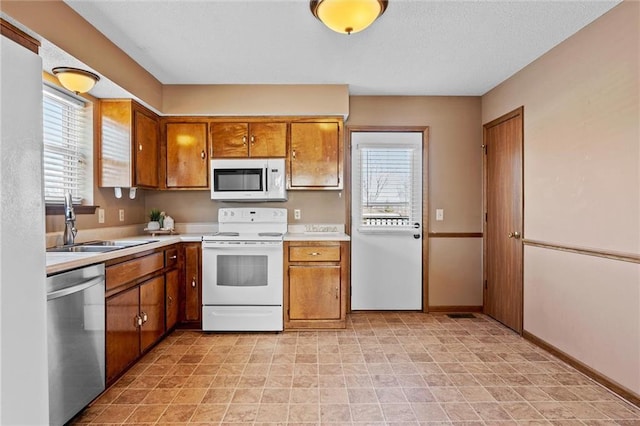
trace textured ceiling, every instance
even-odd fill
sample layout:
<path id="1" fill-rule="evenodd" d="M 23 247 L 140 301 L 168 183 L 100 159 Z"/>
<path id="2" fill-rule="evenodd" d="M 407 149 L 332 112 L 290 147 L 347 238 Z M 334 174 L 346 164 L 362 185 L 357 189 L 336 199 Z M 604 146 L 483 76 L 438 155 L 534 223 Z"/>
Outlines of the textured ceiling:
<path id="1" fill-rule="evenodd" d="M 313 17 L 307 0 L 211 0 L 207 1 L 177 0 L 110 1 L 106 0 L 65 0 L 69 5 L 164 84 L 348 84 L 350 93 L 358 95 L 482 95 L 616 5 L 619 1 L 432 1 L 390 0 L 386 13 L 368 29 L 354 35 L 343 35 L 332 32 Z"/>

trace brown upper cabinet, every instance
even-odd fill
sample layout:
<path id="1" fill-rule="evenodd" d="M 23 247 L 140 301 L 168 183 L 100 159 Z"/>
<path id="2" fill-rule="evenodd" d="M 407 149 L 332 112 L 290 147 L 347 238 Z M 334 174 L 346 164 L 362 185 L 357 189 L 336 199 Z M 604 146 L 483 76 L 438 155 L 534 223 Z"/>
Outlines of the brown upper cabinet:
<path id="1" fill-rule="evenodd" d="M 100 101 L 101 117 L 100 167 L 100 187 L 128 187 L 159 188 L 158 166 L 159 162 L 159 118 L 156 114 L 131 99 L 122 100 L 104 100 Z"/>
<path id="2" fill-rule="evenodd" d="M 207 122 L 166 122 L 165 126 L 166 154 L 166 189 L 206 189 L 208 185 Z"/>
<path id="3" fill-rule="evenodd" d="M 211 157 L 215 158 L 276 157 L 286 157 L 287 122 L 213 122 L 211 126 Z"/>
<path id="4" fill-rule="evenodd" d="M 342 119 L 335 120 L 304 122 L 292 122 L 290 130 L 291 134 L 290 143 L 288 185 L 288 189 L 343 189 L 342 179 L 343 163 Z"/>

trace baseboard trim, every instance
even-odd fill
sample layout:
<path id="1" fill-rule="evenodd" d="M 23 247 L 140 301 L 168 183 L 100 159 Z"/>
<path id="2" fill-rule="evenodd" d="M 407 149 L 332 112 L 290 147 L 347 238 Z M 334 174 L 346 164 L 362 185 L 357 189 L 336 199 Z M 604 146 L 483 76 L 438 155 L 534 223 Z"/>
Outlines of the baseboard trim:
<path id="1" fill-rule="evenodd" d="M 634 405 L 640 407 L 640 396 L 630 390 L 608 378 L 580 361 L 559 349 L 527 331 L 523 331 L 523 338 L 540 347 L 573 367 L 618 395 L 622 398 Z"/>
<path id="2" fill-rule="evenodd" d="M 439 306 L 429 306 L 429 313 L 468 313 L 466 312 L 481 313 L 483 310 L 483 306 L 452 305 L 450 306 L 445 305 Z"/>

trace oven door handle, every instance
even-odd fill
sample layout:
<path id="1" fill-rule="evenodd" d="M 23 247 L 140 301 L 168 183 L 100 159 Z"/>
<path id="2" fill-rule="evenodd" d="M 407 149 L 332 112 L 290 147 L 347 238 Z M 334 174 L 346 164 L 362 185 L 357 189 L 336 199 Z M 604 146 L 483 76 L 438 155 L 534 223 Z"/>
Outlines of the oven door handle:
<path id="1" fill-rule="evenodd" d="M 203 250 L 217 250 L 221 251 L 228 250 L 253 250 L 257 249 L 262 250 L 282 250 L 283 246 L 281 243 L 271 244 L 257 244 L 247 243 L 223 245 L 209 245 L 205 242 L 203 242 L 202 247 Z"/>

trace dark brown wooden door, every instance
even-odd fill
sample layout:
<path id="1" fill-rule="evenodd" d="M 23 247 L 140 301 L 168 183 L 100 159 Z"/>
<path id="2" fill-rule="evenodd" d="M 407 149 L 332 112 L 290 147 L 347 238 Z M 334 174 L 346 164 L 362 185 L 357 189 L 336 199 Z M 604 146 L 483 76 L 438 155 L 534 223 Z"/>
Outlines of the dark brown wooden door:
<path id="1" fill-rule="evenodd" d="M 159 184 L 158 169 L 158 144 L 159 140 L 158 121 L 156 118 L 134 109 L 134 120 L 135 134 L 134 141 L 135 163 L 135 184 L 141 187 L 158 188 Z"/>
<path id="2" fill-rule="evenodd" d="M 139 307 L 139 288 L 135 287 L 131 289 L 111 298 L 106 301 L 106 378 L 108 383 L 115 378 L 126 368 L 137 359 L 140 352 L 139 327 L 138 321 Z"/>
<path id="3" fill-rule="evenodd" d="M 140 315 L 143 321 L 141 328 L 140 341 L 141 351 L 143 351 L 154 343 L 164 334 L 165 328 L 165 299 L 164 276 L 160 276 L 144 282 L 140 286 Z"/>
<path id="4" fill-rule="evenodd" d="M 177 324 L 179 316 L 178 314 L 179 286 L 179 270 L 175 269 L 166 273 L 165 277 L 166 281 L 165 283 L 166 287 L 166 329 L 169 330 Z"/>
<path id="5" fill-rule="evenodd" d="M 521 238 L 523 231 L 523 191 L 522 187 L 523 129 L 523 109 L 521 108 L 489 123 L 484 126 L 485 164 L 486 221 L 485 228 L 485 273 L 484 312 L 517 332 L 522 333 L 523 277 L 523 251 Z"/>
<path id="6" fill-rule="evenodd" d="M 201 299 L 201 271 L 200 267 L 201 243 L 187 243 L 184 248 L 185 252 L 185 265 L 184 288 L 185 299 L 184 320 L 189 322 L 200 321 L 202 308 Z"/>
<path id="7" fill-rule="evenodd" d="M 207 123 L 166 123 L 166 132 L 167 157 L 166 166 L 166 183 L 168 188 L 208 188 L 208 182 L 207 128 Z"/>

